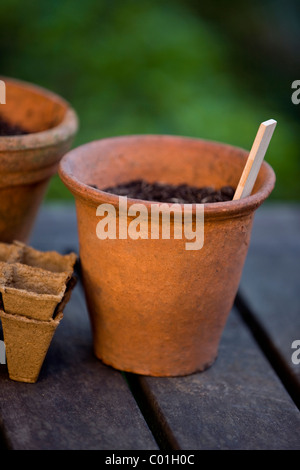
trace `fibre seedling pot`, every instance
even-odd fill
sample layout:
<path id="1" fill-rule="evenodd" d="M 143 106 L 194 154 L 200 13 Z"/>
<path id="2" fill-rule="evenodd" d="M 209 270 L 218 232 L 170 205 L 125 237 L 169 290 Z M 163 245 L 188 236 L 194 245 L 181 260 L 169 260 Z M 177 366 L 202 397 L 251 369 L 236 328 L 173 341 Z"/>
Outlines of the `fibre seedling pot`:
<path id="1" fill-rule="evenodd" d="M 0 242 L 0 262 L 7 263 L 12 263 L 16 261 L 20 256 L 22 249 L 21 247 L 14 244 Z"/>
<path id="2" fill-rule="evenodd" d="M 14 241 L 14 243 L 7 246 L 13 247 L 17 250 L 17 254 L 14 258 L 14 261 L 25 265 L 49 271 L 55 273 L 66 273 L 73 274 L 75 264 L 78 256 L 74 253 L 63 255 L 55 251 L 50 251 L 42 252 L 22 243 L 23 242 Z M 1 243 L 0 245 L 0 261 L 1 259 Z"/>
<path id="3" fill-rule="evenodd" d="M 0 137 L 0 241 L 10 242 L 14 240 L 27 241 L 30 235 L 38 209 L 43 198 L 50 179 L 57 171 L 57 167 L 61 158 L 70 147 L 78 126 L 76 113 L 65 100 L 53 93 L 38 86 L 10 78 L 0 77 L 6 87 L 6 104 L 1 105 L 1 116 L 11 123 L 22 127 L 30 133 L 23 135 Z"/>
<path id="4" fill-rule="evenodd" d="M 7 366 L 10 379 L 21 382 L 34 383 L 37 381 L 40 371 L 54 334 L 57 327 L 63 317 L 63 313 L 59 313 L 55 318 L 48 321 L 41 321 L 20 316 L 6 313 L 0 310 L 0 316 L 2 324 L 4 340 L 6 349 Z"/>
<path id="5" fill-rule="evenodd" d="M 104 191 L 105 188 L 139 179 L 145 179 L 149 182 L 159 181 L 177 185 L 185 183 L 196 187 L 211 186 L 218 188 L 228 185 L 236 187 L 241 176 L 248 154 L 245 150 L 228 145 L 196 139 L 172 136 L 129 136 L 106 139 L 87 144 L 71 151 L 61 161 L 59 173 L 63 182 L 75 196 L 79 237 L 82 275 L 93 332 L 94 354 L 105 363 L 121 370 L 153 376 L 172 376 L 185 375 L 204 370 L 213 363 L 217 356 L 220 339 L 237 291 L 249 245 L 254 213 L 269 195 L 275 185 L 275 175 L 268 163 L 263 163 L 251 196 L 240 200 L 204 204 L 204 243 L 201 249 L 187 251 L 185 238 L 153 239 L 148 235 L 148 239 L 114 238 L 99 239 L 96 232 L 99 219 L 97 208 L 103 204 L 115 206 L 117 227 L 123 213 L 119 209 L 119 197 Z M 127 199 L 128 210 L 136 203 L 142 203 L 149 212 L 156 202 Z M 195 217 L 196 205 L 188 205 Z M 162 210 L 163 214 L 169 211 L 168 203 Z M 128 229 L 133 218 L 126 219 Z"/>
<path id="6" fill-rule="evenodd" d="M 5 313 L 20 315 L 33 319 L 47 321 L 52 318 L 59 303 L 62 302 L 70 277 L 69 273 L 62 273 L 56 274 L 43 270 L 24 265 L 19 263 L 11 264 L 0 263 L 0 292 L 2 295 L 2 302 Z"/>

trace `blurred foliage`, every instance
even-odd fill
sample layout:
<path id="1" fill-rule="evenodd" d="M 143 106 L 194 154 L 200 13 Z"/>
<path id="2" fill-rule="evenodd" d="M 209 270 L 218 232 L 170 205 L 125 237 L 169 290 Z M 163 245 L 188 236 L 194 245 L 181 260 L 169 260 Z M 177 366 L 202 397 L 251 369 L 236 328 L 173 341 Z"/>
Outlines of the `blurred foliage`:
<path id="1" fill-rule="evenodd" d="M 177 134 L 221 141 L 250 149 L 259 124 L 266 119 L 275 118 L 278 122 L 266 159 L 273 167 L 277 175 L 276 188 L 272 195 L 273 199 L 300 200 L 299 183 L 300 174 L 299 155 L 299 109 L 291 101 L 291 83 L 300 76 L 289 77 L 276 71 L 281 65 L 270 60 L 267 49 L 259 46 L 265 39 L 264 32 L 277 34 L 276 21 L 270 25 L 257 9 L 259 4 L 268 6 L 269 2 L 252 2 L 251 14 L 239 9 L 238 3 L 221 1 L 218 8 L 212 8 L 212 3 L 208 1 L 205 7 L 198 1 L 118 0 L 87 0 L 83 2 L 71 0 L 41 0 L 24 3 L 19 0 L 0 0 L 0 48 L 1 74 L 27 80 L 44 86 L 64 96 L 78 112 L 81 125 L 74 146 L 96 139 L 110 136 L 130 134 Z M 49 187 L 48 199 L 71 198 L 70 194 L 56 176 Z M 290 32 L 287 25 L 279 35 L 279 44 Z M 247 29 L 247 18 L 253 31 Z M 291 25 L 296 18 L 291 14 Z M 252 37 L 256 35 L 253 47 Z"/>

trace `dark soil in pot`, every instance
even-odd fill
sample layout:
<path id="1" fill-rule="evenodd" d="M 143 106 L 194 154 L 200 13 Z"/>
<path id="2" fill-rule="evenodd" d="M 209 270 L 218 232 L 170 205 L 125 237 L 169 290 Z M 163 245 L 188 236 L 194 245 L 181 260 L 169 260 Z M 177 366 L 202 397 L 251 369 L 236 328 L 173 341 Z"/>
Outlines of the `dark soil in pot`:
<path id="1" fill-rule="evenodd" d="M 150 183 L 144 180 L 136 180 L 133 181 L 104 189 L 104 191 L 121 196 L 126 196 L 130 198 L 151 201 L 157 201 L 171 203 L 178 203 L 182 204 L 189 203 L 206 203 L 223 202 L 232 200 L 235 191 L 233 187 L 229 186 L 223 186 L 219 190 L 209 186 L 205 187 L 200 187 L 191 186 L 187 184 L 175 185 L 159 182 Z M 97 189 L 94 185 L 93 187 Z"/>
<path id="2" fill-rule="evenodd" d="M 18 125 L 12 124 L 12 123 L 8 121 L 0 115 L 0 137 L 6 136 L 25 135 L 30 133 L 22 127 Z"/>

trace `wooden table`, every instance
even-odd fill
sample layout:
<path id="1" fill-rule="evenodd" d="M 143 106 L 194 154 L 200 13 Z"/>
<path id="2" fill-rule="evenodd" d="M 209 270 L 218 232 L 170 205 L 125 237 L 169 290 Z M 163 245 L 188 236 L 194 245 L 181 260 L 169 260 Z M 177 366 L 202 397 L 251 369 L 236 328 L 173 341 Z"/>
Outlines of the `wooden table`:
<path id="1" fill-rule="evenodd" d="M 104 365 L 93 356 L 90 326 L 81 284 L 77 284 L 70 302 L 65 310 L 64 319 L 56 332 L 36 384 L 28 384 L 11 381 L 8 377 L 6 365 L 0 365 L 0 449 L 81 449 L 170 451 L 174 450 L 229 449 L 300 449 L 300 364 L 292 364 L 292 346 L 293 340 L 300 340 L 300 313 L 299 300 L 300 284 L 299 267 L 300 245 L 300 205 L 265 205 L 256 212 L 251 244 L 235 306 L 231 313 L 222 338 L 218 359 L 212 367 L 205 372 L 179 378 L 154 378 L 122 373 Z M 76 222 L 74 206 L 45 206 L 40 212 L 31 242 L 32 246 L 45 251 L 54 249 L 62 253 L 78 249 Z"/>

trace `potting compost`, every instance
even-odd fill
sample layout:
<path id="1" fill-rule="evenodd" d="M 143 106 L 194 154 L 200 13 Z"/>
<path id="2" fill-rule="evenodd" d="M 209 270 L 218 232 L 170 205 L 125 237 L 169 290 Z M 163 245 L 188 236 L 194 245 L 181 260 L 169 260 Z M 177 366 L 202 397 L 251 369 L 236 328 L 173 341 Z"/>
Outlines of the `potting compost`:
<path id="1" fill-rule="evenodd" d="M 8 122 L 5 118 L 0 115 L 0 136 L 8 136 L 21 135 L 25 135 L 29 133 L 25 129 L 18 125 Z"/>
<path id="2" fill-rule="evenodd" d="M 131 198 L 152 201 L 156 201 L 172 203 L 204 203 L 223 202 L 232 200 L 235 191 L 233 187 L 229 186 L 224 186 L 217 190 L 217 189 L 208 186 L 199 188 L 187 184 L 175 185 L 159 182 L 150 183 L 141 179 L 111 187 L 104 189 L 104 191 L 121 196 L 126 196 Z"/>

